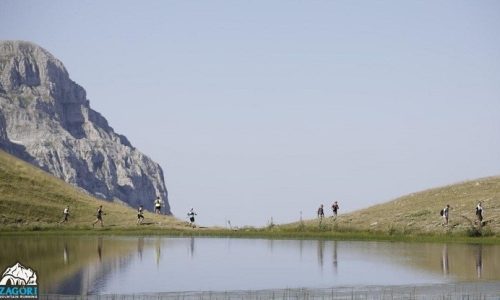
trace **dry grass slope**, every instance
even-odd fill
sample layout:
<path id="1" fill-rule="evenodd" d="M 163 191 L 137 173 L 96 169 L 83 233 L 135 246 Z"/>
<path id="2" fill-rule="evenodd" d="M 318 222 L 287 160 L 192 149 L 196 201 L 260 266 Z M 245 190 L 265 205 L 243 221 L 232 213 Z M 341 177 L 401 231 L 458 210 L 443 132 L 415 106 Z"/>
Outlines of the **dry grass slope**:
<path id="1" fill-rule="evenodd" d="M 500 177 L 489 177 L 437 188 L 431 189 L 401 197 L 389 202 L 377 205 L 347 214 L 340 215 L 335 222 L 329 218 L 323 222 L 326 226 L 347 230 L 348 229 L 364 231 L 381 232 L 399 234 L 439 234 L 468 233 L 472 227 L 471 221 L 475 222 L 475 208 L 479 200 L 483 202 L 484 214 L 487 225 L 483 227 L 483 233 L 500 235 Z M 442 218 L 438 212 L 449 203 L 451 207 L 448 227 L 443 225 Z M 318 226 L 318 220 L 310 220 L 305 222 L 305 226 Z"/>
<path id="2" fill-rule="evenodd" d="M 352 233 L 392 235 L 413 235 L 428 234 L 432 235 L 453 234 L 462 234 L 469 235 L 472 227 L 470 220 L 475 220 L 475 207 L 478 201 L 482 201 L 485 209 L 485 218 L 487 225 L 483 227 L 482 234 L 500 236 L 500 177 L 490 177 L 428 190 L 404 196 L 389 202 L 346 214 L 341 214 L 334 222 L 330 217 L 324 220 L 322 226 L 318 226 L 318 220 L 313 220 L 247 231 L 240 231 L 235 233 L 244 236 L 264 236 L 276 237 L 287 236 L 291 237 L 296 236 L 305 237 L 307 233 L 329 237 Z M 111 203 L 97 199 L 39 169 L 0 150 L 0 231 L 15 229 L 25 230 L 38 229 L 85 229 L 91 229 L 97 207 L 103 204 L 105 229 L 120 230 L 124 232 L 139 232 L 136 230 L 146 230 L 150 233 L 176 233 L 184 234 L 193 233 L 192 228 L 186 227 L 186 223 L 173 217 L 145 213 L 146 225 L 136 226 L 136 210 L 117 203 Z M 443 226 L 439 211 L 447 204 L 451 204 L 450 221 L 449 226 Z M 218 228 L 205 228 L 198 234 L 226 235 L 234 232 Z M 70 205 L 70 223 L 59 225 L 65 205 Z"/>
<path id="3" fill-rule="evenodd" d="M 80 228 L 91 227 L 98 206 L 103 204 L 103 211 L 107 214 L 103 217 L 105 226 L 113 228 L 121 228 L 136 227 L 136 213 L 135 209 L 116 203 L 111 203 L 97 199 L 53 176 L 0 150 L 0 229 L 15 228 L 41 228 L 49 226 L 59 226 L 67 228 Z M 174 217 L 156 215 L 145 212 L 145 223 L 155 226 L 173 228 L 185 228 L 185 224 Z M 63 216 L 62 211 L 67 204 L 70 208 L 70 222 L 58 225 Z"/>

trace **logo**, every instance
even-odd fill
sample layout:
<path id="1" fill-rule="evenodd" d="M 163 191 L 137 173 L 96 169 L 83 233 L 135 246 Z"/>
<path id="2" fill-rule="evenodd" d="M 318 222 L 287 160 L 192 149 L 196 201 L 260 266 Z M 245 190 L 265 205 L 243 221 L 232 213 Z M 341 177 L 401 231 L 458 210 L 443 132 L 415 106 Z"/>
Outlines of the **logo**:
<path id="1" fill-rule="evenodd" d="M 37 274 L 30 268 L 25 267 L 19 263 L 17 263 L 13 266 L 8 268 L 4 271 L 0 280 L 0 299 L 38 299 Z"/>

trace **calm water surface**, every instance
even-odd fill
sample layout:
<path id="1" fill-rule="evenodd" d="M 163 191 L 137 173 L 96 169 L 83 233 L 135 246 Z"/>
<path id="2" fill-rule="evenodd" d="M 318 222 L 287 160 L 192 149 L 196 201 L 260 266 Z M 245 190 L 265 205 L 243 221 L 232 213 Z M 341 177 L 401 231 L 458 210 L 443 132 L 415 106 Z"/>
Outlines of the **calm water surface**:
<path id="1" fill-rule="evenodd" d="M 346 286 L 433 284 L 472 281 L 500 281 L 500 245 L 439 244 L 337 241 L 206 238 L 132 237 L 31 237 L 18 237 L 0 237 L 0 271 L 19 262 L 34 269 L 38 275 L 39 287 L 42 293 L 73 294 L 123 294 L 212 290 L 210 291 L 298 288 L 325 288 Z"/>

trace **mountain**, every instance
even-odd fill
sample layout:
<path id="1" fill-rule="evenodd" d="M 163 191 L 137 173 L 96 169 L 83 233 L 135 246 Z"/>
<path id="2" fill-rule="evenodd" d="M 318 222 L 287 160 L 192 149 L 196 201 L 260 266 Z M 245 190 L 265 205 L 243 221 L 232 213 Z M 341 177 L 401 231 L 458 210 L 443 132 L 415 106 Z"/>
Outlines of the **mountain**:
<path id="1" fill-rule="evenodd" d="M 0 148 L 51 173 L 69 183 L 81 188 L 95 196 L 110 201 L 123 202 L 135 207 L 141 203 L 147 209 L 153 210 L 153 200 L 159 195 L 165 203 L 165 213 L 171 214 L 163 173 L 160 166 L 134 147 L 125 136 L 115 133 L 103 116 L 91 108 L 84 89 L 71 80 L 67 71 L 61 62 L 44 49 L 32 43 L 19 41 L 0 41 Z"/>

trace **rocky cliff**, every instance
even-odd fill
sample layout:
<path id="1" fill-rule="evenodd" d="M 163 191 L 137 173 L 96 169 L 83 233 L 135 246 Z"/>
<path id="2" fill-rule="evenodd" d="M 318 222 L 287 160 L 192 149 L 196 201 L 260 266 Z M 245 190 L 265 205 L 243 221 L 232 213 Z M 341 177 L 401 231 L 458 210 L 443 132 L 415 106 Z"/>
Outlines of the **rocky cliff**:
<path id="1" fill-rule="evenodd" d="M 157 195 L 165 201 L 165 212 L 171 214 L 162 170 L 159 165 L 133 147 L 126 137 L 115 133 L 103 116 L 91 109 L 84 89 L 70 79 L 67 71 L 62 63 L 41 47 L 28 42 L 12 41 L 0 41 L 0 147 L 5 150 L 46 170 L 56 176 L 101 198 L 112 201 L 122 201 L 132 206 L 143 205 L 150 210 Z"/>

